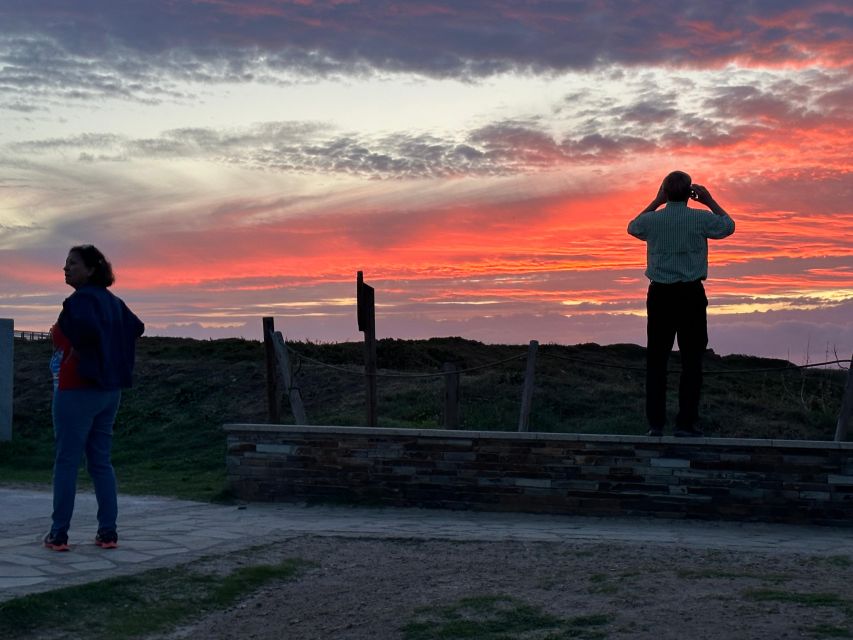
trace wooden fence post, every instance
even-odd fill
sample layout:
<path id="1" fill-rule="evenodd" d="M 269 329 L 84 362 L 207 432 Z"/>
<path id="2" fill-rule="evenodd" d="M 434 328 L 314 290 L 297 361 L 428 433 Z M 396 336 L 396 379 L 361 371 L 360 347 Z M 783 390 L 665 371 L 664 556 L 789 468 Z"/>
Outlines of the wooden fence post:
<path id="1" fill-rule="evenodd" d="M 845 389 L 836 429 L 835 437 L 835 441 L 843 441 L 846 437 L 848 424 L 853 413 L 853 357 L 851 357 L 851 363 L 848 372 Z"/>
<path id="2" fill-rule="evenodd" d="M 14 321 L 10 319 L 0 319 L 0 441 L 11 441 L 12 437 L 13 407 L 14 355 Z"/>
<path id="3" fill-rule="evenodd" d="M 531 410 L 534 385 L 535 362 L 539 344 L 537 340 L 531 340 L 529 344 L 521 406 L 518 428 L 518 432 L 526 432 L 529 428 L 529 415 Z"/>
<path id="4" fill-rule="evenodd" d="M 286 390 L 296 425 L 307 425 L 308 423 L 303 403 L 299 389 L 293 383 L 292 369 L 286 345 L 282 333 L 275 330 L 273 344 L 277 360 L 278 367 Z"/>
<path id="5" fill-rule="evenodd" d="M 274 319 L 271 317 L 263 317 L 263 339 L 265 351 L 266 375 L 268 418 L 270 423 L 275 424 L 280 423 L 280 402 L 281 396 L 278 383 L 278 369 L 273 341 L 274 327 Z"/>
<path id="6" fill-rule="evenodd" d="M 357 309 L 358 329 L 364 333 L 365 351 L 366 398 L 367 404 L 366 412 L 367 426 L 376 427 L 378 422 L 377 409 L 377 366 L 375 328 L 375 295 L 374 288 L 364 283 L 362 271 L 357 271 Z"/>
<path id="7" fill-rule="evenodd" d="M 458 366 L 452 363 L 444 363 L 442 369 L 444 373 L 445 387 L 444 420 L 444 427 L 448 429 L 457 429 L 460 425 L 460 378 Z"/>

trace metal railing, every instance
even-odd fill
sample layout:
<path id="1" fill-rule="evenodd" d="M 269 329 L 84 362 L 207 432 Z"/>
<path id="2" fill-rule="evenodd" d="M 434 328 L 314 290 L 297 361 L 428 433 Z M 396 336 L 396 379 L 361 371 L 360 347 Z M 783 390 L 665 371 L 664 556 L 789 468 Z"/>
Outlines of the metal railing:
<path id="1" fill-rule="evenodd" d="M 13 330 L 13 338 L 19 338 L 24 340 L 33 341 L 44 341 L 50 339 L 50 332 L 28 331 Z"/>

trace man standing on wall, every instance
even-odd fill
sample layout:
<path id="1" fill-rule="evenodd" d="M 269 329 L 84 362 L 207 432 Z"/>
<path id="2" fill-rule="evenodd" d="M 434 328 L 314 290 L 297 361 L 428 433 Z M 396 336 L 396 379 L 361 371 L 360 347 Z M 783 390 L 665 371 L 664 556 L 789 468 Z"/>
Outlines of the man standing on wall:
<path id="1" fill-rule="evenodd" d="M 707 300 L 702 282 L 707 278 L 708 258 L 708 239 L 722 239 L 734 233 L 735 223 L 725 210 L 716 202 L 705 187 L 692 183 L 690 175 L 680 171 L 675 171 L 666 176 L 655 199 L 628 225 L 628 233 L 647 242 L 647 266 L 645 274 L 650 280 L 647 298 L 647 343 L 646 410 L 650 436 L 662 436 L 666 420 L 666 394 L 667 362 L 677 335 L 682 367 L 679 389 L 679 407 L 674 435 L 678 437 L 699 437 L 703 435 L 697 425 L 700 393 L 702 382 L 702 358 L 708 342 L 706 309 Z M 690 197 L 706 206 L 710 211 L 687 207 Z"/>

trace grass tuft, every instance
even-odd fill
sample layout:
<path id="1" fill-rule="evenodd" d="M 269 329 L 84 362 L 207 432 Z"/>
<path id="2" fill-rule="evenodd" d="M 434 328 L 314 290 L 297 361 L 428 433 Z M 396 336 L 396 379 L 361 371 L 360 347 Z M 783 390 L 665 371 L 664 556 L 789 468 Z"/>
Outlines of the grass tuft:
<path id="1" fill-rule="evenodd" d="M 464 598 L 451 605 L 421 608 L 402 629 L 406 640 L 522 640 L 527 637 L 545 640 L 558 640 L 574 638 L 582 640 L 593 640 L 605 637 L 599 628 L 609 623 L 611 619 L 605 615 L 586 615 L 566 619 L 546 613 L 540 608 L 504 595 L 489 595 Z"/>
<path id="2" fill-rule="evenodd" d="M 786 582 L 791 577 L 781 574 L 768 574 L 720 569 L 683 569 L 677 571 L 677 577 L 684 579 L 727 579 L 731 580 L 742 579 L 753 579 L 768 583 L 779 584 Z"/>
<path id="3" fill-rule="evenodd" d="M 853 559 L 847 555 L 834 555 L 836 556 L 820 557 L 814 558 L 814 561 L 838 568 L 848 568 L 853 567 Z"/>
<path id="4" fill-rule="evenodd" d="M 806 630 L 817 638 L 853 638 L 853 636 L 849 628 L 823 623 L 809 628 Z"/>
<path id="5" fill-rule="evenodd" d="M 810 607 L 836 607 L 847 608 L 851 606 L 851 602 L 845 598 L 833 593 L 805 593 L 763 589 L 758 589 L 754 590 L 748 590 L 743 593 L 748 598 L 757 601 L 771 601 L 797 604 Z"/>

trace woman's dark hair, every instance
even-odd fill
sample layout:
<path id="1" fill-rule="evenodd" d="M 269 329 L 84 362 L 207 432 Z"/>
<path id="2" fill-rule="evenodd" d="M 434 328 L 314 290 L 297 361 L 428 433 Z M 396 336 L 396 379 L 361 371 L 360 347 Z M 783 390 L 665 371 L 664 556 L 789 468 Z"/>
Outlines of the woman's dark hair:
<path id="1" fill-rule="evenodd" d="M 87 282 L 89 284 L 106 288 L 114 284 L 115 278 L 111 264 L 106 258 L 102 252 L 92 245 L 78 245 L 70 248 L 69 253 L 73 252 L 79 255 L 85 266 L 94 270 Z"/>

